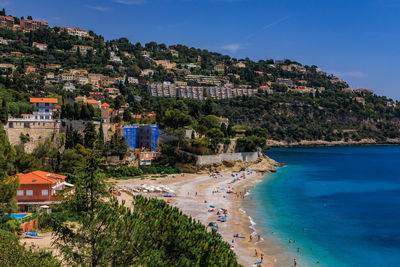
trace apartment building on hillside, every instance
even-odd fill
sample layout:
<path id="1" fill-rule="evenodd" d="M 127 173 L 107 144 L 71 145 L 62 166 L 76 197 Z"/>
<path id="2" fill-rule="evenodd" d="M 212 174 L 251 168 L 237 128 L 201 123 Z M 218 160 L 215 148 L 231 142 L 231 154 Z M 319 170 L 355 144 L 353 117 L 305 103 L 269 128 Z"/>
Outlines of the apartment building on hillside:
<path id="1" fill-rule="evenodd" d="M 13 28 L 15 23 L 14 22 L 14 18 L 11 16 L 0 16 L 0 26 L 5 27 Z"/>
<path id="2" fill-rule="evenodd" d="M 66 31 L 69 35 L 76 36 L 81 37 L 79 38 L 89 37 L 89 33 L 88 32 L 84 30 L 79 28 L 67 27 L 62 27 L 61 29 Z"/>
<path id="3" fill-rule="evenodd" d="M 43 21 L 32 20 L 26 19 L 22 19 L 20 22 L 21 29 L 25 31 L 30 31 L 40 29 L 45 29 L 49 28 L 49 26 L 47 22 Z"/>

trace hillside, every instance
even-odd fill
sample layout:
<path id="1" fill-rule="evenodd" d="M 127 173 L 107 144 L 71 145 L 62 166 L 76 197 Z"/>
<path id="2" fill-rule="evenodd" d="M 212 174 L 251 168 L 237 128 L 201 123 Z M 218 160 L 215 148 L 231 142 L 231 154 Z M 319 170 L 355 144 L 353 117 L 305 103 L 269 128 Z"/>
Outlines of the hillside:
<path id="1" fill-rule="evenodd" d="M 239 59 L 213 52 L 180 45 L 168 45 L 151 42 L 144 45 L 131 43 L 127 38 L 107 41 L 100 35 L 82 30 L 57 27 L 23 31 L 15 27 L 0 27 L 1 46 L 0 76 L 0 96 L 7 103 L 9 116 L 16 117 L 32 112 L 35 107 L 28 102 L 30 96 L 40 97 L 55 96 L 62 100 L 61 118 L 75 118 L 68 110 L 67 104 L 78 97 L 96 98 L 100 94 L 101 100 L 117 110 L 127 104 L 123 111 L 124 116 L 116 118 L 115 123 L 149 122 L 143 114 L 156 113 L 156 121 L 162 126 L 177 134 L 185 127 L 193 128 L 200 137 L 192 140 L 182 140 L 186 147 L 201 146 L 215 151 L 217 145 L 229 142 L 226 138 L 232 137 L 239 133 L 246 136 L 238 138 L 243 147 L 250 149 L 265 143 L 265 139 L 290 143 L 303 140 L 344 141 L 358 141 L 369 138 L 381 142 L 400 137 L 400 107 L 396 101 L 376 95 L 369 89 L 352 89 L 345 81 L 324 72 L 316 66 L 306 66 L 290 60 L 261 60 L 256 62 L 249 59 Z M 205 119 L 209 114 L 229 119 L 230 133 Z M 100 113 L 92 110 L 83 117 L 100 121 Z M 6 115 L 2 115 L 4 123 Z"/>

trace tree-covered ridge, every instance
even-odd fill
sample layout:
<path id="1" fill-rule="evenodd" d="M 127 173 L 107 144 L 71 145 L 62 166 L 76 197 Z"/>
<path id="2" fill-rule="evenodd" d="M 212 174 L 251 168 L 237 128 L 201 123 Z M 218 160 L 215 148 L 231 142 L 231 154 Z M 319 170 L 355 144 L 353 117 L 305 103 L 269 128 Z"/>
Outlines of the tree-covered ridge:
<path id="1" fill-rule="evenodd" d="M 400 108 L 397 101 L 376 95 L 367 90 L 357 91 L 349 89 L 347 83 L 322 71 L 316 66 L 304 66 L 300 63 L 289 60 L 262 60 L 238 59 L 203 49 L 199 49 L 179 44 L 169 46 L 162 43 L 151 42 L 144 44 L 130 42 L 126 37 L 107 41 L 101 36 L 89 30 L 89 36 L 81 38 L 69 35 L 63 28 L 55 27 L 28 32 L 16 31 L 0 27 L 0 36 L 16 41 L 0 47 L 3 62 L 15 65 L 15 70 L 5 68 L 0 70 L 0 97 L 6 100 L 9 114 L 16 117 L 23 113 L 30 113 L 35 108 L 27 102 L 30 96 L 56 96 L 62 99 L 61 118 L 73 119 L 80 118 L 99 120 L 99 111 L 84 105 L 80 107 L 66 103 L 78 96 L 89 96 L 89 92 L 96 91 L 90 84 L 83 85 L 75 82 L 76 90 L 71 92 L 62 89 L 64 82 L 49 82 L 46 75 L 50 72 L 57 76 L 72 70 L 82 70 L 119 80 L 111 86 L 117 87 L 122 94 L 113 99 L 102 87 L 97 90 L 105 94 L 103 100 L 117 110 L 126 102 L 130 106 L 123 111 L 123 116 L 117 116 L 113 121 L 119 123 L 150 122 L 145 119 L 134 119 L 133 115 L 153 112 L 157 113 L 157 123 L 170 130 L 181 139 L 178 145 L 200 153 L 215 153 L 220 145 L 228 145 L 235 133 L 234 129 L 248 130 L 238 143 L 253 150 L 255 145 L 262 146 L 265 142 L 260 139 L 270 139 L 278 141 L 321 140 L 330 141 L 339 140 L 348 141 L 369 138 L 384 142 L 388 139 L 398 138 L 400 134 L 399 116 Z M 219 100 L 210 98 L 203 102 L 191 99 L 157 99 L 150 96 L 146 91 L 148 83 L 165 81 L 174 82 L 184 81 L 191 85 L 198 85 L 198 82 L 188 78 L 188 73 L 196 75 L 210 75 L 219 79 L 221 86 L 232 84 L 237 87 L 260 89 L 259 93 L 252 97 L 237 97 Z M 229 124 L 225 126 L 205 123 L 206 117 L 214 115 L 229 118 Z M 184 127 L 194 128 L 197 134 L 190 140 L 182 140 Z M 79 50 L 72 51 L 73 45 L 85 45 L 94 48 L 84 53 Z M 32 46 L 33 42 L 47 43 L 48 47 L 46 52 Z M 171 63 L 173 67 L 168 68 L 159 63 L 159 59 Z M 146 75 L 141 72 L 146 69 L 153 69 L 154 75 Z M 30 73 L 25 72 L 28 66 L 36 67 L 36 72 Z M 122 60 L 116 63 L 111 60 L 112 54 Z M 60 68 L 48 69 L 49 64 L 59 64 Z M 129 83 L 127 78 L 136 78 L 137 82 Z M 262 128 L 255 134 L 251 129 L 255 127 Z M 223 71 L 215 70 L 216 65 L 223 66 Z M 23 56 L 17 56 L 11 52 L 22 52 Z M 229 126 L 231 133 L 226 133 Z"/>

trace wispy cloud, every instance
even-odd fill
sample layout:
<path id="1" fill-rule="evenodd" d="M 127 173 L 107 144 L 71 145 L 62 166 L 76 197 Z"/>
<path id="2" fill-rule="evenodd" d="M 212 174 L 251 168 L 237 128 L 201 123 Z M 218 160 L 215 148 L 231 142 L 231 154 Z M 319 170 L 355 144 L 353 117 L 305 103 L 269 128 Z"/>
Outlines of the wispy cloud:
<path id="1" fill-rule="evenodd" d="M 227 50 L 234 53 L 241 49 L 244 46 L 241 44 L 229 44 L 221 46 L 221 49 L 226 50 Z"/>
<path id="2" fill-rule="evenodd" d="M 290 16 L 285 16 L 271 23 L 266 25 L 256 32 L 253 33 L 249 35 L 245 38 L 246 40 L 250 39 L 254 37 L 258 34 L 266 30 L 271 27 L 276 25 L 288 19 L 289 17 Z"/>
<path id="3" fill-rule="evenodd" d="M 139 5 L 144 4 L 148 1 L 146 0 L 113 0 L 113 2 L 122 4 L 131 5 Z"/>
<path id="4" fill-rule="evenodd" d="M 345 77 L 358 78 L 362 78 L 367 76 L 367 74 L 360 71 L 346 72 L 330 71 L 327 72 L 330 73 L 331 73 L 336 76 L 341 77 Z"/>
<path id="5" fill-rule="evenodd" d="M 90 9 L 92 9 L 98 11 L 104 12 L 108 10 L 109 10 L 109 8 L 104 6 L 95 6 L 87 5 L 86 7 Z"/>

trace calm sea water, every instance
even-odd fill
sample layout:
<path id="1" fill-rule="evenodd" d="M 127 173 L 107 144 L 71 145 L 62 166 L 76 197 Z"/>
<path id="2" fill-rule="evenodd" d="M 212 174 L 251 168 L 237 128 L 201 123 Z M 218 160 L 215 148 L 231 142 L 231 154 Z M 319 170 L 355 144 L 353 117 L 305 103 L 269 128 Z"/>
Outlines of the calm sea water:
<path id="1" fill-rule="evenodd" d="M 315 148 L 275 149 L 266 152 L 268 156 L 286 165 L 273 174 L 268 174 L 265 179 L 254 188 L 251 193 L 252 199 L 246 203 L 246 209 L 255 222 L 258 231 L 275 239 L 289 253 L 298 260 L 300 266 L 400 266 L 400 146 L 369 146 L 367 147 L 337 147 Z M 296 240 L 295 244 L 289 244 L 289 239 Z M 296 251 L 300 247 L 300 254 Z M 320 263 L 316 264 L 317 259 Z"/>

